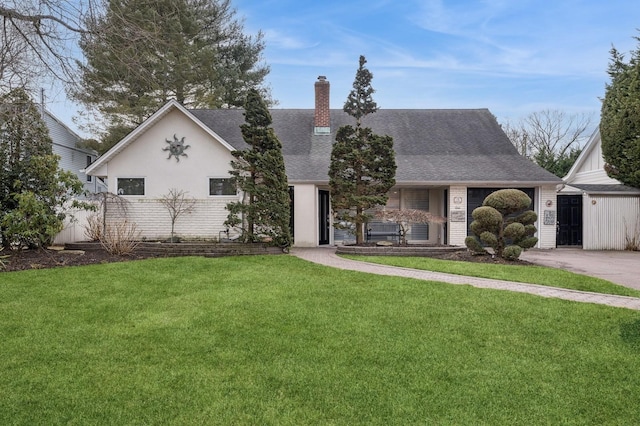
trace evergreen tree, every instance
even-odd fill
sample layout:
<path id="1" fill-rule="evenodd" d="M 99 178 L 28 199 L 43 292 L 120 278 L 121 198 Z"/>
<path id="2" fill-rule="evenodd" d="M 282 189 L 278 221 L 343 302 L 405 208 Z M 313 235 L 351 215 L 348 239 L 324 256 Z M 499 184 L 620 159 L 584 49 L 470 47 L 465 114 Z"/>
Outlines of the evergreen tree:
<path id="1" fill-rule="evenodd" d="M 602 152 L 606 163 L 605 168 L 609 176 L 627 185 L 640 188 L 640 123 L 640 47 L 632 52 L 632 57 L 626 63 L 623 56 L 614 47 L 611 51 L 611 60 L 608 70 L 612 82 L 607 84 L 601 110 L 600 132 L 602 144 Z M 640 40 L 637 36 L 636 40 Z"/>
<path id="2" fill-rule="evenodd" d="M 160 0 L 152 2 L 144 0 L 109 0 L 103 15 L 88 23 L 89 32 L 82 34 L 80 45 L 85 56 L 85 63 L 80 64 L 81 78 L 79 86 L 71 95 L 93 110 L 97 110 L 106 120 L 107 131 L 103 138 L 106 145 L 112 144 L 144 120 L 169 100 L 173 99 L 190 108 L 208 108 L 241 107 L 249 89 L 260 86 L 270 69 L 261 62 L 264 46 L 261 33 L 254 37 L 244 35 L 242 22 L 237 19 L 230 0 Z"/>
<path id="3" fill-rule="evenodd" d="M 559 177 L 565 177 L 579 156 L 582 151 L 582 148 L 570 148 L 569 150 L 558 154 L 547 150 L 538 150 L 532 157 L 533 161 L 545 169 Z"/>
<path id="4" fill-rule="evenodd" d="M 241 131 L 244 139 L 251 148 L 232 152 L 235 158 L 230 173 L 235 179 L 238 189 L 244 193 L 245 200 L 228 204 L 229 215 L 225 224 L 229 226 L 242 226 L 245 240 L 251 242 L 261 240 L 266 236 L 271 238 L 274 244 L 283 247 L 288 247 L 293 243 L 289 227 L 290 215 L 290 203 L 288 186 L 281 144 L 272 127 L 272 119 L 266 104 L 257 90 L 249 90 L 245 107 L 245 124 L 241 125 Z"/>
<path id="5" fill-rule="evenodd" d="M 0 239 L 3 247 L 37 247 L 49 244 L 62 228 L 64 216 L 61 208 L 82 191 L 82 184 L 73 173 L 61 170 L 58 166 L 59 157 L 52 153 L 52 142 L 48 134 L 48 130 L 37 108 L 23 89 L 17 89 L 0 98 L 0 187 Z"/>
<path id="6" fill-rule="evenodd" d="M 376 206 L 385 205 L 388 199 L 387 193 L 395 184 L 395 175 L 396 167 L 393 140 L 389 135 L 382 136 L 374 134 L 371 128 L 361 126 L 363 119 L 368 115 L 376 112 L 378 108 L 372 97 L 374 90 L 371 85 L 373 74 L 365 67 L 366 61 L 365 56 L 360 56 L 358 68 L 352 90 L 348 96 L 344 106 L 344 111 L 357 120 L 355 127 L 348 125 L 340 127 L 337 132 L 336 141 L 332 149 L 329 173 L 332 205 L 335 221 L 339 223 L 355 223 L 357 245 L 363 243 L 363 226 L 371 217 L 366 211 Z"/>

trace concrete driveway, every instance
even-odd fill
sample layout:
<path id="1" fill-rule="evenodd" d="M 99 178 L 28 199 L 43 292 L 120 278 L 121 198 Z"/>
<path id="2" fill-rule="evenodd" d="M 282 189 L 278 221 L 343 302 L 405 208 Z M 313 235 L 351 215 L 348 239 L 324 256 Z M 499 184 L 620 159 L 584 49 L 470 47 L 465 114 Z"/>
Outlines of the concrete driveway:
<path id="1" fill-rule="evenodd" d="M 545 266 L 559 268 L 586 275 L 602 278 L 618 284 L 640 290 L 640 252 L 624 251 L 588 251 L 570 248 L 557 248 L 549 250 L 533 249 L 523 252 L 520 258 L 524 260 Z"/>

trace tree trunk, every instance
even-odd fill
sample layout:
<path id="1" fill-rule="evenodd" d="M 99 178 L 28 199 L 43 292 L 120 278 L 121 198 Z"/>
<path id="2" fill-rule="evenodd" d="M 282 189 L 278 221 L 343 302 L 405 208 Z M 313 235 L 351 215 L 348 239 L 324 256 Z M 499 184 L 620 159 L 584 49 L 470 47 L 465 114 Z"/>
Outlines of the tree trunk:
<path id="1" fill-rule="evenodd" d="M 361 222 L 362 218 L 361 220 L 362 208 L 357 206 L 356 211 L 356 245 L 361 245 L 364 243 L 363 232 L 364 223 Z"/>

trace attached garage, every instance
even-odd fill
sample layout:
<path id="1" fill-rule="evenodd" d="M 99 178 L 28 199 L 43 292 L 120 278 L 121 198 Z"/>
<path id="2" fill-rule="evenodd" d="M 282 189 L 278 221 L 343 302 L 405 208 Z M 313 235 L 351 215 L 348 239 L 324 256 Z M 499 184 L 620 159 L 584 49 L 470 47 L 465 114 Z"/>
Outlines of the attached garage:
<path id="1" fill-rule="evenodd" d="M 605 173 L 599 131 L 596 131 L 589 140 L 575 164 L 564 179 L 565 184 L 558 194 L 558 221 L 557 246 L 580 246 L 586 250 L 623 250 L 635 240 L 640 244 L 640 189 L 629 187 L 610 177 Z"/>

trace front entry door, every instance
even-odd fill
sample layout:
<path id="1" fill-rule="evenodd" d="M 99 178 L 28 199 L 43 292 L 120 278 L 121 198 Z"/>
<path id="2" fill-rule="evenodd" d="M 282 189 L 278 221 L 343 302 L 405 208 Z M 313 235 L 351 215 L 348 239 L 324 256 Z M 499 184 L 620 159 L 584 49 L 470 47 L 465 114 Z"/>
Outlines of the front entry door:
<path id="1" fill-rule="evenodd" d="M 557 246 L 578 246 L 582 245 L 582 195 L 558 195 L 558 218 L 557 241 Z"/>
<path id="2" fill-rule="evenodd" d="M 330 243 L 330 220 L 331 216 L 330 212 L 329 191 L 323 190 L 319 190 L 318 208 L 319 214 L 319 221 L 318 219 L 319 227 L 319 245 L 326 245 Z"/>

